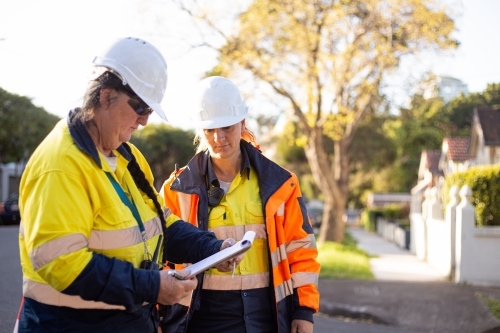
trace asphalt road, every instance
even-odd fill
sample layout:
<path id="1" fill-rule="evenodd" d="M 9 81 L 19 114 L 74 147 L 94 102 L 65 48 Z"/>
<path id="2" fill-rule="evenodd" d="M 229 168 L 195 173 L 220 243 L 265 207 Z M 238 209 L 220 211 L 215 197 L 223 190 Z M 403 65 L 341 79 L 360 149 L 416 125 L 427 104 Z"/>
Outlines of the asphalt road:
<path id="1" fill-rule="evenodd" d="M 17 314 L 22 296 L 22 274 L 20 264 L 18 242 L 19 228 L 18 224 L 13 226 L 0 226 L 0 333 L 12 333 L 14 327 Z"/>

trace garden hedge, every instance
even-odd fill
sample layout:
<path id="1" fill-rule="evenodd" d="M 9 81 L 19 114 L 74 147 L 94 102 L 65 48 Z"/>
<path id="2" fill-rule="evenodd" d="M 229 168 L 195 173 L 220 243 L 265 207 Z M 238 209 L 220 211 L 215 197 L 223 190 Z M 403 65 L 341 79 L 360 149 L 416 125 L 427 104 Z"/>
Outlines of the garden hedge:
<path id="1" fill-rule="evenodd" d="M 464 185 L 468 185 L 472 191 L 472 203 L 475 207 L 476 226 L 500 226 L 500 166 L 496 165 L 494 166 L 480 166 L 474 167 L 462 172 L 452 174 L 446 177 L 444 185 L 442 189 L 442 195 L 444 207 L 450 202 L 449 192 L 452 186 L 456 184 L 460 190 Z"/>

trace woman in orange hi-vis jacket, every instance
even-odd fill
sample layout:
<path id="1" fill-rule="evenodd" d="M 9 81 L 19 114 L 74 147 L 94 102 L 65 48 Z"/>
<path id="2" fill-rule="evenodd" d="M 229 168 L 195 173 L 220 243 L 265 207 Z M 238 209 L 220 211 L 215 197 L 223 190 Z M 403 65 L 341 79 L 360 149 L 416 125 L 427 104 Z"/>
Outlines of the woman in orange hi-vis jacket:
<path id="1" fill-rule="evenodd" d="M 163 320 L 169 332 L 209 332 L 255 333 L 272 332 L 289 333 L 313 331 L 313 314 L 318 311 L 319 295 L 317 287 L 320 265 L 316 260 L 317 252 L 314 235 L 301 194 L 297 177 L 261 154 L 253 134 L 246 127 L 245 120 L 248 108 L 238 88 L 229 80 L 216 76 L 202 80 L 197 90 L 196 105 L 191 117 L 199 130 L 197 135 L 198 151 L 186 167 L 175 171 L 165 183 L 160 193 L 164 196 L 166 205 L 175 214 L 204 230 L 213 231 L 219 240 L 229 237 L 239 241 L 247 230 L 255 231 L 256 238 L 252 247 L 239 266 L 231 272 L 220 272 L 209 270 L 198 276 L 199 283 L 191 298 L 169 308 Z M 171 325 L 175 317 L 177 326 Z"/>

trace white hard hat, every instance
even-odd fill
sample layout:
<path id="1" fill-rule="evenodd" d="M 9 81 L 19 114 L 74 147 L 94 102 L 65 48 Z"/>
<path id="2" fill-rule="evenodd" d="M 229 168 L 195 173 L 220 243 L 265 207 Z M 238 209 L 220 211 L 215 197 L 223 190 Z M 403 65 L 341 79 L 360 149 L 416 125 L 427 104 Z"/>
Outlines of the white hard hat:
<path id="1" fill-rule="evenodd" d="M 206 129 L 220 128 L 233 125 L 243 120 L 246 116 L 248 112 L 248 107 L 242 96 L 240 91 L 237 86 L 228 79 L 218 76 L 212 76 L 201 81 L 197 87 L 195 103 L 195 108 L 191 115 L 191 119 L 195 122 L 195 126 L 199 128 Z"/>
<path id="2" fill-rule="evenodd" d="M 160 105 L 166 89 L 167 83 L 167 65 L 165 59 L 157 48 L 151 44 L 141 39 L 137 38 L 128 37 L 119 39 L 115 41 L 94 58 L 92 63 L 94 66 L 110 68 L 122 78 L 124 84 L 128 84 L 132 90 L 162 118 L 167 121 L 165 114 Z"/>

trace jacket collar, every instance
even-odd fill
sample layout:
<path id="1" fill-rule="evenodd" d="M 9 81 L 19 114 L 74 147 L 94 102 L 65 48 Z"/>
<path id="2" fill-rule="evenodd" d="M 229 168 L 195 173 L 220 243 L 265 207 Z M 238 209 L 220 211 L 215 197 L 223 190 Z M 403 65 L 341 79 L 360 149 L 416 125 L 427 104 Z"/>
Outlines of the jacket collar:
<path id="1" fill-rule="evenodd" d="M 69 112 L 67 120 L 69 131 L 75 143 L 83 152 L 87 153 L 93 159 L 102 170 L 101 162 L 98 151 L 92 139 L 85 126 L 79 118 L 75 118 L 77 112 L 82 112 L 78 109 L 74 109 Z M 131 157 L 127 150 L 123 147 L 123 143 L 118 147 L 117 151 L 129 161 L 131 160 Z"/>
<path id="2" fill-rule="evenodd" d="M 243 160 L 241 171 L 242 176 L 245 170 L 249 176 L 251 167 L 255 170 L 258 176 L 259 186 L 263 203 L 267 202 L 270 196 L 282 186 L 291 176 L 289 172 L 270 160 L 263 156 L 260 151 L 246 141 L 240 140 L 240 146 Z M 207 183 L 215 186 L 214 181 L 218 181 L 213 170 L 208 152 L 202 152 L 195 155 L 184 169 L 172 183 L 170 189 L 189 194 L 196 194 L 202 197 L 206 196 L 207 187 Z"/>

